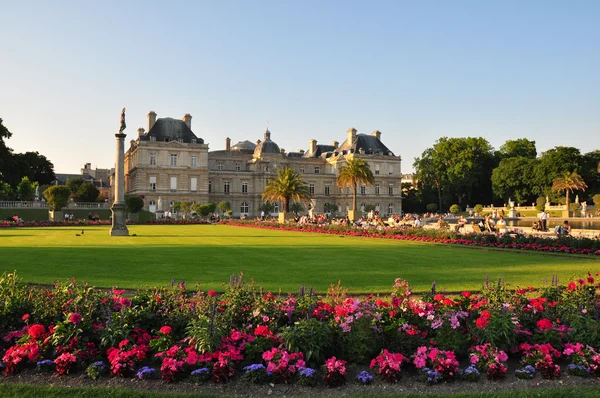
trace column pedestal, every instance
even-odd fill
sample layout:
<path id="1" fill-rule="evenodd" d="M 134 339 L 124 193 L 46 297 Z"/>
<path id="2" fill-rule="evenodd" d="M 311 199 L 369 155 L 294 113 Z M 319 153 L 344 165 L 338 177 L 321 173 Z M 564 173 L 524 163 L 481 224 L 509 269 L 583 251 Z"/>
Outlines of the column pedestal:
<path id="1" fill-rule="evenodd" d="M 120 133 L 115 134 L 116 140 L 116 164 L 114 184 L 115 199 L 111 209 L 112 213 L 112 226 L 110 230 L 110 236 L 127 236 L 129 235 L 126 223 L 126 218 L 127 210 L 124 198 L 124 140 L 127 135 Z"/>
<path id="2" fill-rule="evenodd" d="M 128 236 L 129 234 L 128 229 L 126 225 L 126 217 L 127 211 L 125 203 L 114 203 L 111 209 L 112 213 L 112 226 L 110 230 L 110 236 Z"/>

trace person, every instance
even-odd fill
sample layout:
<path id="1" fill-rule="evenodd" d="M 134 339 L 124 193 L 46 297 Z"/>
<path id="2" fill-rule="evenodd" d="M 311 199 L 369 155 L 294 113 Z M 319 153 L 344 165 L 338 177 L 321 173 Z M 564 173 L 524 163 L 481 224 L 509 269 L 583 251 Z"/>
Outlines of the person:
<path id="1" fill-rule="evenodd" d="M 92 213 L 89 213 L 88 215 L 88 219 L 91 221 L 93 221 L 93 218 Z"/>
<path id="2" fill-rule="evenodd" d="M 261 210 L 260 217 L 261 221 L 264 221 L 265 217 L 265 213 L 264 210 Z"/>
<path id="3" fill-rule="evenodd" d="M 541 224 L 541 230 L 545 232 L 546 230 L 547 232 L 547 225 L 548 213 L 545 212 L 545 210 L 542 210 L 539 217 Z"/>
<path id="4" fill-rule="evenodd" d="M 414 221 L 413 224 L 414 227 L 417 228 L 421 227 L 421 221 L 419 216 L 417 216 Z"/>
<path id="5" fill-rule="evenodd" d="M 491 215 L 488 215 L 485 220 L 485 228 L 488 232 L 493 233 L 495 230 L 495 223 Z"/>
<path id="6" fill-rule="evenodd" d="M 569 224 L 568 220 L 565 220 L 562 226 L 556 226 L 554 230 L 554 233 L 558 235 L 569 235 L 571 232 L 571 227 Z"/>
<path id="7" fill-rule="evenodd" d="M 437 223 L 439 228 L 442 229 L 446 226 L 446 222 L 444 220 L 442 216 L 439 216 L 438 221 Z"/>
<path id="8" fill-rule="evenodd" d="M 507 225 L 506 221 L 505 221 L 503 216 L 501 215 L 497 223 L 496 224 L 496 229 L 498 233 L 504 233 L 508 232 Z"/>
<path id="9" fill-rule="evenodd" d="M 455 227 L 455 231 L 458 232 L 462 229 L 463 229 L 467 222 L 467 220 L 461 215 L 462 216 L 458 219 L 457 224 Z"/>

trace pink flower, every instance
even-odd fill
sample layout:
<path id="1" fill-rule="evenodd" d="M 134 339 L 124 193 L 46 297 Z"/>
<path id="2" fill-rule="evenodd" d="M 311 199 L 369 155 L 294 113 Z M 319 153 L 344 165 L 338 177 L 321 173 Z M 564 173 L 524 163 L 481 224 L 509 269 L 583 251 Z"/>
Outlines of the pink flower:
<path id="1" fill-rule="evenodd" d="M 172 328 L 169 326 L 164 326 L 160 328 L 159 332 L 167 335 L 171 333 L 172 332 Z"/>
<path id="2" fill-rule="evenodd" d="M 69 318 L 69 322 L 74 324 L 77 325 L 81 322 L 82 318 L 82 315 L 79 313 L 72 313 Z"/>
<path id="3" fill-rule="evenodd" d="M 213 290 L 209 290 L 207 293 L 207 295 L 211 297 L 215 297 L 217 295 L 215 291 Z"/>
<path id="4" fill-rule="evenodd" d="M 470 362 L 473 364 L 477 364 L 479 361 L 479 357 L 476 355 L 471 355 L 470 358 Z"/>

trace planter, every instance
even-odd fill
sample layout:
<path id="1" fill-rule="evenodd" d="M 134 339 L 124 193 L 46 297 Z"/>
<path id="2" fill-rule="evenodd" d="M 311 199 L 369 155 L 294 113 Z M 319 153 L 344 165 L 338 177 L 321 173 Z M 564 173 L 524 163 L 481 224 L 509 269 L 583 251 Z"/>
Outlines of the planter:
<path id="1" fill-rule="evenodd" d="M 284 224 L 288 221 L 294 218 L 294 213 L 290 212 L 287 213 L 281 212 L 279 213 L 278 214 L 278 220 L 279 224 Z"/>
<path id="2" fill-rule="evenodd" d="M 348 212 L 348 216 L 351 221 L 354 221 L 362 217 L 362 213 L 359 211 L 353 210 L 349 210 Z"/>
<path id="3" fill-rule="evenodd" d="M 64 211 L 60 210 L 60 211 L 49 210 L 49 220 L 51 221 L 55 221 L 59 222 L 60 221 L 64 221 Z"/>

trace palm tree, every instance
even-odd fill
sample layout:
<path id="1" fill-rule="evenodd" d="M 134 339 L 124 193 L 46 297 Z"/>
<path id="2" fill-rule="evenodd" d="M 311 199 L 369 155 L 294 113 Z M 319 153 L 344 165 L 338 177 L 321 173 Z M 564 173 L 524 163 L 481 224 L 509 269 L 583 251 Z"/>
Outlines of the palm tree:
<path id="1" fill-rule="evenodd" d="M 562 176 L 557 177 L 553 180 L 552 191 L 557 192 L 566 192 L 566 204 L 567 214 L 569 214 L 569 192 L 573 193 L 574 191 L 579 190 L 585 191 L 587 186 L 580 175 L 575 172 L 564 172 Z"/>
<path id="2" fill-rule="evenodd" d="M 357 187 L 359 183 L 367 184 L 371 185 L 375 182 L 373 174 L 368 164 L 362 158 L 352 158 L 347 160 L 347 165 L 342 167 L 337 178 L 337 185 L 340 187 L 345 187 L 347 186 L 352 188 L 353 197 L 352 206 L 352 211 L 355 212 L 357 203 Z"/>
<path id="3" fill-rule="evenodd" d="M 272 201 L 272 202 L 279 201 L 283 202 L 284 213 L 289 213 L 290 209 L 290 201 L 299 202 L 308 202 L 312 196 L 307 185 L 301 178 L 300 174 L 295 172 L 292 168 L 286 167 L 278 170 L 277 177 L 270 177 L 263 193 L 262 194 L 262 199 Z"/>

